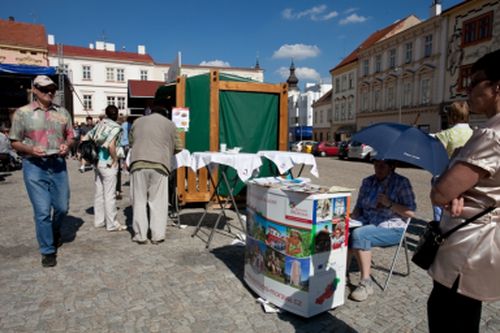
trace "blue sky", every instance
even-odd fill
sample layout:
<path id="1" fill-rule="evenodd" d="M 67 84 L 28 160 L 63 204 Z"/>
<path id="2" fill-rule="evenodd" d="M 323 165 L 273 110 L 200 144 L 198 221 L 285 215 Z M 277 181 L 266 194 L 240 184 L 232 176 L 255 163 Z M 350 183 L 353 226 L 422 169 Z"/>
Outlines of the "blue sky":
<path id="1" fill-rule="evenodd" d="M 137 45 L 143 45 L 156 62 L 171 63 L 179 50 L 182 54 L 182 62 L 186 64 L 222 64 L 234 67 L 253 67 L 258 56 L 261 67 L 265 70 L 265 82 L 274 83 L 286 81 L 291 60 L 293 56 L 301 87 L 306 82 L 330 82 L 329 70 L 337 64 L 371 33 L 411 14 L 423 19 L 428 18 L 432 0 L 349 0 L 266 0 L 184 0 L 180 1 L 162 0 L 123 1 L 107 0 L 87 0 L 83 1 L 63 0 L 18 0 L 2 3 L 2 20 L 14 15 L 16 21 L 44 24 L 48 34 L 53 34 L 57 43 L 88 47 L 89 43 L 105 39 L 120 49 L 132 52 L 137 52 Z M 444 11 L 462 0 L 441 0 Z"/>

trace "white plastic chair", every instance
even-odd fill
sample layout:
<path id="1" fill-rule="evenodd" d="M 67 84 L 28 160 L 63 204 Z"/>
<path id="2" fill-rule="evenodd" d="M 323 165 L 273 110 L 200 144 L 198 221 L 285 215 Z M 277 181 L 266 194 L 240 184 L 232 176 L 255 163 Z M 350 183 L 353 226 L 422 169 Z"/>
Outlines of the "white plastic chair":
<path id="1" fill-rule="evenodd" d="M 406 266 L 407 268 L 406 273 L 400 273 L 400 275 L 404 276 L 408 276 L 410 273 L 410 263 L 409 259 L 408 248 L 406 240 L 406 232 L 409 225 L 411 221 L 411 218 L 407 218 L 405 226 L 400 240 L 398 244 L 392 260 L 388 275 L 386 279 L 383 287 L 383 291 L 385 291 L 388 285 L 394 270 L 395 264 L 402 246 L 404 244 L 406 262 Z M 397 245 L 390 245 L 392 246 L 381 247 L 384 248 L 388 248 L 396 246 Z"/>

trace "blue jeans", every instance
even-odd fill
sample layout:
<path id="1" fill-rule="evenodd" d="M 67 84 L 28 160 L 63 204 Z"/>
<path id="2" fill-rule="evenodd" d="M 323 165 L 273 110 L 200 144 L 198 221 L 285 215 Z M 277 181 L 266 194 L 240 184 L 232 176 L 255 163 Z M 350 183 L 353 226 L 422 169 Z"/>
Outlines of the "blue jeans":
<path id="1" fill-rule="evenodd" d="M 350 230 L 349 243 L 349 248 L 363 250 L 367 251 L 374 247 L 381 247 L 394 245 L 399 243 L 404 229 L 402 228 L 388 228 L 378 227 L 374 225 L 367 225 L 359 227 Z"/>
<path id="2" fill-rule="evenodd" d="M 36 229 L 36 235 L 39 245 L 39 252 L 44 255 L 55 253 L 57 249 L 54 243 L 54 233 L 59 233 L 62 222 L 67 214 L 69 206 L 69 185 L 65 159 L 61 157 L 52 157 L 50 158 L 25 158 L 23 161 L 23 173 L 25 186 L 33 208 L 34 217 Z"/>

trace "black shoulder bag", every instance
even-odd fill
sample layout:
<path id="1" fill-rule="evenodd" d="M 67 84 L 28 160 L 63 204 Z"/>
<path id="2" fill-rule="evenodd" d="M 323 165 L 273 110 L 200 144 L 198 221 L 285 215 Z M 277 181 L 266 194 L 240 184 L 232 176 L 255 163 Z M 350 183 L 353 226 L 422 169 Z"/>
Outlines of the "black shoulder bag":
<path id="1" fill-rule="evenodd" d="M 421 236 L 419 242 L 412 258 L 412 261 L 418 266 L 423 269 L 428 270 L 432 264 L 434 260 L 440 245 L 453 233 L 463 227 L 495 209 L 497 207 L 489 207 L 483 211 L 470 218 L 469 218 L 462 223 L 456 226 L 445 233 L 442 233 L 439 226 L 439 222 L 435 221 L 428 222 L 425 232 Z"/>

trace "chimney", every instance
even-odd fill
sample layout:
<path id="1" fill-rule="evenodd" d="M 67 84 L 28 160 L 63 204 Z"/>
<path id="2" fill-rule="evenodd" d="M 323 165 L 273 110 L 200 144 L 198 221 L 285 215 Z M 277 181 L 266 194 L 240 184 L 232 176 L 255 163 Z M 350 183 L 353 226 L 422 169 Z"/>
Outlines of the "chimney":
<path id="1" fill-rule="evenodd" d="M 89 43 L 89 49 L 93 49 L 92 50 L 94 49 L 94 44 L 93 43 Z"/>
<path id="2" fill-rule="evenodd" d="M 15 20 L 14 16 L 9 16 L 8 19 L 8 21 L 13 22 L 15 22 Z"/>
<path id="3" fill-rule="evenodd" d="M 138 45 L 138 54 L 144 55 L 146 54 L 146 50 L 144 45 Z"/>
<path id="4" fill-rule="evenodd" d="M 95 46 L 96 50 L 105 50 L 105 43 L 102 41 L 96 41 Z"/>
<path id="5" fill-rule="evenodd" d="M 439 16 L 441 14 L 442 10 L 441 0 L 434 0 L 432 1 L 432 5 L 430 8 L 430 18 L 431 18 L 435 16 Z"/>
<path id="6" fill-rule="evenodd" d="M 55 39 L 54 35 L 49 34 L 48 37 L 48 44 L 51 45 L 55 45 Z"/>
<path id="7" fill-rule="evenodd" d="M 109 51 L 113 51 L 114 53 L 115 49 L 115 44 L 111 43 L 105 43 L 105 50 Z"/>

